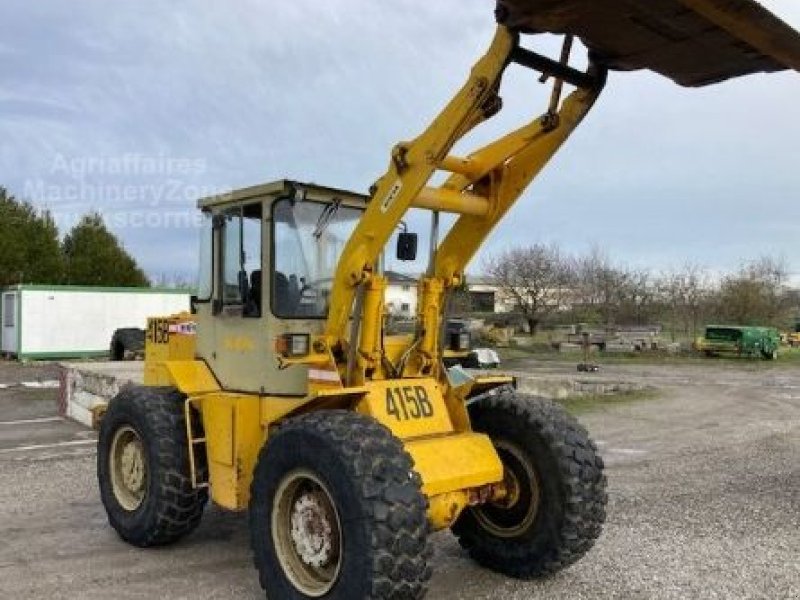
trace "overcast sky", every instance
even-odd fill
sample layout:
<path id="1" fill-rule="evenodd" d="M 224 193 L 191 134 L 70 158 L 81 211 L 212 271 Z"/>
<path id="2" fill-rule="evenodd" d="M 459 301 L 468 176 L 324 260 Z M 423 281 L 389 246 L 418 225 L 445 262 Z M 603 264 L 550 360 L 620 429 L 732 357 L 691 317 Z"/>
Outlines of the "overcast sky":
<path id="1" fill-rule="evenodd" d="M 148 273 L 194 273 L 197 250 L 194 203 L 198 196 L 285 177 L 363 191 L 384 171 L 392 144 L 416 135 L 460 86 L 469 68 L 492 38 L 492 0 L 468 2 L 461 0 L 370 2 L 365 0 L 217 1 L 2 0 L 0 14 L 0 185 L 53 211 L 63 228 L 88 208 L 100 210 Z M 618 262 L 661 269 L 690 260 L 716 270 L 735 268 L 742 260 L 764 254 L 783 255 L 796 274 L 800 267 L 800 73 L 759 75 L 700 90 L 681 88 L 653 74 L 613 73 L 601 103 L 483 247 L 484 256 L 521 243 L 555 242 L 576 253 L 598 244 Z M 473 138 L 484 141 L 544 110 L 548 91 L 526 70 L 514 70 L 505 80 L 503 115 Z M 764 4 L 800 29 L 800 1 L 762 0 Z M 480 271 L 480 255 L 469 270 Z"/>

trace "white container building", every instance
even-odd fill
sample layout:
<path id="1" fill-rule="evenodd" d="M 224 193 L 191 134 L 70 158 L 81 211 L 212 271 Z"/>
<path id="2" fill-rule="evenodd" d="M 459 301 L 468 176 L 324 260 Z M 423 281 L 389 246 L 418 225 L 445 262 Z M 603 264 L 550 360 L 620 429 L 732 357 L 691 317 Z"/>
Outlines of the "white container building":
<path id="1" fill-rule="evenodd" d="M 190 294 L 185 290 L 148 288 L 96 287 L 44 285 L 24 285 L 2 288 L 0 303 L 0 352 L 22 360 L 37 359 L 93 357 L 108 354 L 111 337 L 116 329 L 128 327 L 146 328 L 146 317 L 171 314 L 190 310 Z"/>

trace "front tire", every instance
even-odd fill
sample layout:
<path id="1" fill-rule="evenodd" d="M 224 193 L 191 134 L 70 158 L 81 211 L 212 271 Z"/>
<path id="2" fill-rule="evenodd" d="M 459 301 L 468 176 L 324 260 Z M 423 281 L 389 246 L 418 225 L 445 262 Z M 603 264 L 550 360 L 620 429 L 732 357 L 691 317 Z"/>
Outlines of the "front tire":
<path id="1" fill-rule="evenodd" d="M 431 573 L 427 563 L 431 551 L 428 541 L 427 505 L 410 457 L 389 430 L 369 417 L 348 411 L 331 410 L 317 412 L 290 419 L 270 436 L 258 459 L 251 488 L 250 517 L 251 541 L 261 584 L 269 598 L 292 599 L 320 598 L 350 600 L 373 599 L 422 598 Z"/>
<path id="2" fill-rule="evenodd" d="M 110 524 L 125 541 L 140 547 L 163 545 L 173 542 L 194 530 L 199 523 L 208 498 L 206 489 L 194 489 L 191 482 L 184 411 L 185 396 L 173 388 L 132 386 L 125 389 L 112 399 L 101 423 L 98 442 L 97 467 L 99 488 Z"/>
<path id="3" fill-rule="evenodd" d="M 528 579 L 549 575 L 575 562 L 590 549 L 601 532 L 607 499 L 603 463 L 585 429 L 559 405 L 547 400 L 517 394 L 510 390 L 505 390 L 482 399 L 469 406 L 474 430 L 485 433 L 491 438 L 505 467 L 506 499 L 465 510 L 453 526 L 453 530 L 462 545 L 480 565 L 515 578 Z"/>

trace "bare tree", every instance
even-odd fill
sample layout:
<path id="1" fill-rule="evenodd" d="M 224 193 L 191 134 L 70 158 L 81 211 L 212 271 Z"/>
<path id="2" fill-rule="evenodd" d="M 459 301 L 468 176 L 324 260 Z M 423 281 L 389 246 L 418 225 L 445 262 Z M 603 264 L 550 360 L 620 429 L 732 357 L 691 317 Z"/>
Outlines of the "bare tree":
<path id="1" fill-rule="evenodd" d="M 654 305 L 657 299 L 657 288 L 650 271 L 643 269 L 617 269 L 617 278 L 619 282 L 618 296 L 620 301 L 618 309 L 617 320 L 631 324 L 642 325 L 648 323 L 653 315 Z"/>
<path id="2" fill-rule="evenodd" d="M 738 272 L 723 278 L 720 288 L 718 300 L 719 314 L 733 323 L 748 324 L 767 324 L 780 325 L 787 319 L 787 295 L 785 287 L 788 270 L 785 259 L 765 256 L 741 266 Z"/>
<path id="3" fill-rule="evenodd" d="M 598 320 L 606 324 L 612 324 L 619 312 L 622 295 L 629 282 L 629 273 L 615 267 L 605 253 L 595 245 L 588 254 L 574 261 L 575 285 L 574 293 L 576 301 L 582 308 L 584 318 L 591 320 Z"/>
<path id="4" fill-rule="evenodd" d="M 683 334 L 697 335 L 703 308 L 711 292 L 711 284 L 709 276 L 705 269 L 695 263 L 687 262 L 680 268 L 662 275 L 659 282 L 659 289 L 671 316 L 671 328 L 673 341 L 675 337 L 675 327 L 680 324 Z"/>
<path id="5" fill-rule="evenodd" d="M 485 264 L 485 271 L 493 280 L 501 293 L 512 300 L 528 324 L 532 336 L 542 321 L 562 306 L 569 288 L 573 280 L 570 261 L 565 258 L 557 245 L 534 244 L 533 246 L 509 250 L 487 260 Z"/>
<path id="6" fill-rule="evenodd" d="M 747 263 L 734 273 L 712 277 L 706 269 L 692 261 L 656 277 L 647 269 L 634 269 L 615 265 L 598 246 L 576 258 L 563 254 L 556 245 L 538 245 L 513 249 L 492 258 L 485 265 L 486 273 L 494 279 L 500 293 L 520 311 L 534 333 L 544 320 L 552 320 L 553 312 L 563 311 L 560 317 L 603 324 L 646 324 L 659 321 L 669 326 L 674 341 L 676 334 L 697 336 L 706 320 L 742 324 L 766 324 L 783 327 L 791 322 L 792 311 L 800 311 L 800 294 L 792 294 L 787 287 L 788 267 L 785 259 L 765 256 Z"/>
<path id="7" fill-rule="evenodd" d="M 198 284 L 190 276 L 183 272 L 176 271 L 171 273 L 163 272 L 159 273 L 152 277 L 152 282 L 154 287 L 158 287 L 178 289 L 190 291 L 196 290 Z"/>

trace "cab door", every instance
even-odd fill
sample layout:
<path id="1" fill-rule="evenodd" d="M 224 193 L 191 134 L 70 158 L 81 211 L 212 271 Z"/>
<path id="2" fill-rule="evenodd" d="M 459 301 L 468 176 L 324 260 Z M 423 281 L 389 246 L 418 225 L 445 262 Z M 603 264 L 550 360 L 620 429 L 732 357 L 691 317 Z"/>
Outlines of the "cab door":
<path id="1" fill-rule="evenodd" d="M 206 309 L 212 314 L 203 326 L 214 331 L 198 344 L 198 350 L 225 389 L 259 393 L 266 387 L 265 366 L 270 358 L 268 319 L 264 318 L 266 289 L 263 273 L 266 262 L 263 250 L 268 232 L 264 218 L 264 199 L 221 207 L 214 214 L 214 286 L 213 298 Z"/>

